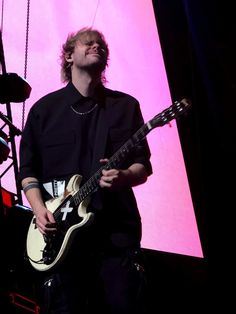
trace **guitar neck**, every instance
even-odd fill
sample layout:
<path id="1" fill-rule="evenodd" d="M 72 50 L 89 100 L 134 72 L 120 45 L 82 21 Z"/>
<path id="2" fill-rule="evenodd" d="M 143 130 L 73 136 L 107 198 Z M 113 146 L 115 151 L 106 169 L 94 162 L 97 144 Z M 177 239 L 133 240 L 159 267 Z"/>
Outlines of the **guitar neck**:
<path id="1" fill-rule="evenodd" d="M 120 149 L 113 154 L 110 158 L 106 164 L 97 170 L 97 171 L 88 181 L 83 184 L 79 190 L 73 196 L 74 201 L 76 205 L 80 204 L 83 200 L 98 189 L 99 185 L 99 181 L 102 175 L 102 170 L 106 169 L 107 170 L 116 168 L 120 166 L 127 158 L 136 145 L 143 139 L 145 138 L 147 134 L 151 131 L 152 127 L 151 128 L 150 121 L 141 127 L 136 133 L 119 148 Z"/>
<path id="2" fill-rule="evenodd" d="M 162 126 L 186 112 L 186 110 L 191 107 L 191 103 L 188 99 L 184 98 L 179 102 L 176 101 L 175 103 L 158 114 L 146 123 L 141 126 L 133 135 L 130 139 L 126 141 L 114 155 L 110 158 L 106 164 L 99 169 L 97 171 L 72 197 L 76 205 L 78 205 L 87 197 L 98 189 L 99 185 L 99 181 L 102 175 L 102 170 L 105 169 L 107 170 L 119 167 L 123 163 L 130 153 L 139 142 L 144 139 L 149 132 L 153 129 L 157 127 Z"/>

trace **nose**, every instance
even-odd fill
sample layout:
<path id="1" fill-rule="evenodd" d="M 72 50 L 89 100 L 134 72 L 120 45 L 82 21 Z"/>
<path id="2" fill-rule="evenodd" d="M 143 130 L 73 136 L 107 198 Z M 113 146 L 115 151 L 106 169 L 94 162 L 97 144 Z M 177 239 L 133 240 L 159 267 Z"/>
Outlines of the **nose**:
<path id="1" fill-rule="evenodd" d="M 92 46 L 93 49 L 98 49 L 100 45 L 98 44 L 100 43 L 94 42 Z"/>
<path id="2" fill-rule="evenodd" d="M 98 53 L 105 56 L 106 55 L 106 51 L 101 43 L 97 42 L 93 42 L 91 46 L 91 49 L 96 53 Z"/>

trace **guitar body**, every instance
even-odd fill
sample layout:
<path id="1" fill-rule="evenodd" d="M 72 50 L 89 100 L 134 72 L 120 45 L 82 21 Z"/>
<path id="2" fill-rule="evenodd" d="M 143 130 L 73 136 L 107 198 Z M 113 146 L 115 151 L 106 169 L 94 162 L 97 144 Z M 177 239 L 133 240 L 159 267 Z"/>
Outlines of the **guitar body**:
<path id="1" fill-rule="evenodd" d="M 42 271 L 46 271 L 61 263 L 64 260 L 72 242 L 73 238 L 80 227 L 90 224 L 92 222 L 94 214 L 90 212 L 87 213 L 87 207 L 89 203 L 89 197 L 85 198 L 78 206 L 78 207 L 70 203 L 70 200 L 74 194 L 78 192 L 82 177 L 78 175 L 74 175 L 70 180 L 63 195 L 57 198 L 54 198 L 46 202 L 46 206 L 54 215 L 59 227 L 59 230 L 55 237 L 49 238 L 43 236 L 36 226 L 36 220 L 35 216 L 32 218 L 27 235 L 26 246 L 28 258 L 32 266 L 37 270 Z"/>

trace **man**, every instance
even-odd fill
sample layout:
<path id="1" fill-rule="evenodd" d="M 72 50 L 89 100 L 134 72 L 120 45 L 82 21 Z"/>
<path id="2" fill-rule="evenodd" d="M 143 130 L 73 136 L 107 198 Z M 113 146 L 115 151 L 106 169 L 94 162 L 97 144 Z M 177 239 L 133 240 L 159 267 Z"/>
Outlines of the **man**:
<path id="1" fill-rule="evenodd" d="M 105 87 L 105 70 L 108 64 L 109 52 L 108 46 L 102 33 L 90 28 L 83 28 L 74 34 L 70 34 L 62 48 L 61 63 L 62 80 L 68 84 L 64 87 L 41 98 L 30 110 L 22 136 L 20 147 L 20 167 L 19 176 L 23 189 L 35 216 L 34 230 L 38 230 L 45 240 L 53 243 L 60 231 L 60 224 L 70 220 L 71 203 L 59 209 L 61 219 L 59 224 L 54 211 L 44 204 L 52 199 L 64 198 L 72 189 L 71 179 L 76 173 L 82 176 L 80 187 L 90 183 L 98 182 L 98 188 L 87 188 L 92 189 L 91 198 L 86 209 L 87 213 L 92 213 L 93 217 L 91 222 L 82 224 L 82 227 L 78 228 L 65 258 L 56 265 L 43 273 L 43 313 L 57 314 L 92 313 L 100 311 L 105 314 L 140 314 L 146 313 L 144 300 L 145 274 L 140 246 L 141 236 L 141 221 L 132 187 L 144 183 L 152 172 L 150 161 L 150 152 L 146 139 L 142 140 L 129 151 L 127 144 L 128 156 L 122 160 L 123 152 L 114 156 L 119 149 L 144 124 L 138 101 L 131 96 L 121 92 L 111 90 Z M 109 163 L 112 156 L 114 163 Z"/>

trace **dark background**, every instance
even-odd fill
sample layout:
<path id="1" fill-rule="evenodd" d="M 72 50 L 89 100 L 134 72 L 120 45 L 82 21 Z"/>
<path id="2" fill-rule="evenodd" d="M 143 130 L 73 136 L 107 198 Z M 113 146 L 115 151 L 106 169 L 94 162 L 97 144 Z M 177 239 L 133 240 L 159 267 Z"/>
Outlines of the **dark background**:
<path id="1" fill-rule="evenodd" d="M 177 122 L 196 218 L 204 256 L 204 260 L 158 252 L 150 252 L 151 269 L 155 276 L 152 287 L 154 309 L 158 311 L 159 301 L 173 310 L 178 309 L 191 313 L 199 307 L 199 311 L 205 308 L 222 310 L 226 313 L 232 302 L 231 287 L 234 283 L 234 220 L 235 173 L 234 169 L 235 155 L 235 111 L 236 82 L 235 69 L 236 47 L 235 42 L 236 36 L 236 21 L 231 3 L 226 1 L 199 0 L 195 1 L 187 0 L 153 0 L 155 14 L 171 95 L 173 101 L 188 97 L 193 102 L 191 111 L 185 119 L 181 119 Z M 161 263 L 157 274 L 155 266 Z M 158 288 L 161 292 L 162 299 L 158 297 Z M 161 285 L 165 286 L 163 291 Z"/>
<path id="2" fill-rule="evenodd" d="M 208 0 L 153 0 L 153 4 L 171 95 L 173 102 L 187 96 L 191 101 L 192 106 L 187 116 L 177 122 L 198 228 L 203 251 L 204 258 L 200 258 L 150 250 L 145 249 L 149 284 L 149 295 L 150 313 L 167 313 L 179 311 L 189 313 L 199 312 L 205 310 L 217 310 L 226 313 L 232 302 L 231 295 L 231 287 L 234 283 L 234 229 L 234 205 L 235 185 L 234 181 L 235 141 L 236 82 L 235 65 L 236 49 L 235 45 L 236 35 L 236 22 L 232 3 Z M 27 230 L 30 218 L 27 212 L 19 214 L 19 209 L 13 208 L 7 217 L 2 238 L 9 236 L 10 245 L 6 248 L 2 246 L 7 262 L 6 268 L 2 268 L 3 277 L 1 289 L 5 292 L 6 288 L 26 296 L 34 301 L 35 295 L 34 284 L 38 277 L 24 260 L 24 237 L 19 237 L 18 228 L 23 226 Z M 29 313 L 26 309 L 10 305 L 9 313 Z"/>

